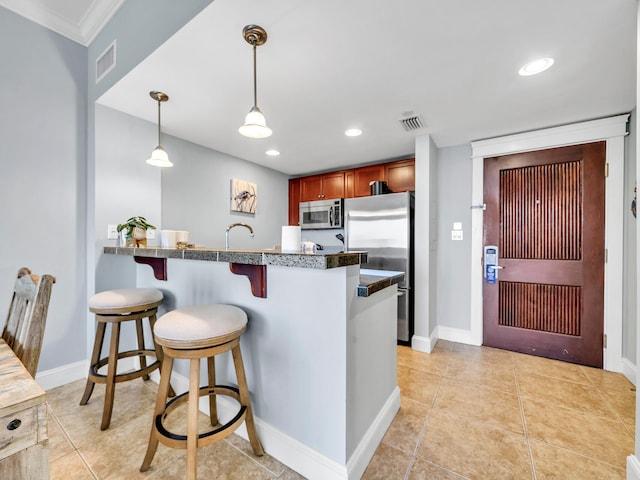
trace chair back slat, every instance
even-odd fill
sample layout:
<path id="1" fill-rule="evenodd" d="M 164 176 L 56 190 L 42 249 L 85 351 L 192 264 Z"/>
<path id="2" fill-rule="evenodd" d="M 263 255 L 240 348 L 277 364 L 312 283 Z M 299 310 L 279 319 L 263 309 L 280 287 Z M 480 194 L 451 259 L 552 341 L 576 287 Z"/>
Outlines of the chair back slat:
<path id="1" fill-rule="evenodd" d="M 55 277 L 48 275 L 39 276 L 31 273 L 30 269 L 22 268 L 18 273 L 18 277 L 16 281 L 8 315 L 2 333 L 2 337 L 22 362 L 31 375 L 35 377 L 41 349 L 52 286 L 55 281 Z"/>

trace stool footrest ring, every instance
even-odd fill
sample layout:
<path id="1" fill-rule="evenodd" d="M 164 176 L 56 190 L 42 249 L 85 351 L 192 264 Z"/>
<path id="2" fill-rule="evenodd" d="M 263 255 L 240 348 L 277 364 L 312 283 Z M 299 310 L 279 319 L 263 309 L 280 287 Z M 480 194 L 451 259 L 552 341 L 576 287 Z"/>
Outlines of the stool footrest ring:
<path id="1" fill-rule="evenodd" d="M 163 426 L 163 422 L 167 417 L 169 413 L 183 403 L 187 401 L 189 392 L 186 392 L 173 398 L 167 403 L 164 411 L 160 414 L 156 415 L 154 425 L 157 438 L 164 444 L 176 448 L 187 449 L 187 435 L 173 433 Z M 233 418 L 224 424 L 212 430 L 202 433 L 198 435 L 198 448 L 223 439 L 232 434 L 241 424 L 245 419 L 247 407 L 241 404 L 239 410 Z M 211 395 L 221 395 L 230 396 L 240 403 L 240 397 L 238 388 L 224 385 L 216 385 L 213 387 L 206 386 L 199 389 L 199 397 Z"/>
<path id="2" fill-rule="evenodd" d="M 115 382 L 117 383 L 144 376 L 148 376 L 153 371 L 160 367 L 160 362 L 157 358 L 155 350 L 133 350 L 129 351 L 118 353 L 117 358 L 119 360 L 125 358 L 138 356 L 141 357 L 153 357 L 157 360 L 143 368 L 118 374 L 115 375 Z M 101 359 L 95 364 L 90 366 L 89 373 L 89 378 L 95 383 L 106 383 L 107 375 L 98 373 L 99 369 L 107 365 L 109 360 L 107 356 L 106 358 Z"/>

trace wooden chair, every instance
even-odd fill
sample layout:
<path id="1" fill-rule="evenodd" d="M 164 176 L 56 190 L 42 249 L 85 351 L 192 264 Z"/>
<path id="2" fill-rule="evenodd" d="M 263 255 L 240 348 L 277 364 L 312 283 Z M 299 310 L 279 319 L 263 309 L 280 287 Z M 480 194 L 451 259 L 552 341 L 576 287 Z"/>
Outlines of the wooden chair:
<path id="1" fill-rule="evenodd" d="M 34 275 L 29 268 L 21 268 L 18 272 L 13 295 L 10 305 L 7 320 L 2 332 L 2 338 L 16 354 L 32 377 L 35 377 L 41 349 L 52 286 L 56 281 L 55 277 L 50 275 Z"/>

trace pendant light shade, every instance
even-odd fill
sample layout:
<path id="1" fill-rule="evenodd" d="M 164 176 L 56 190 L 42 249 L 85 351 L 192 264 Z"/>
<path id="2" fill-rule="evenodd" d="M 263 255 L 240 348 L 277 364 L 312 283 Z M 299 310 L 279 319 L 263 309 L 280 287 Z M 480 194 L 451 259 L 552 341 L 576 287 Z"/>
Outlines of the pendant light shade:
<path id="1" fill-rule="evenodd" d="M 166 101 L 170 98 L 164 92 L 152 91 L 149 93 L 152 98 L 158 102 L 158 145 L 152 153 L 150 158 L 145 162 L 148 164 L 157 167 L 172 167 L 173 163 L 169 160 L 168 155 L 162 146 L 160 141 L 161 135 L 161 103 Z"/>
<path id="2" fill-rule="evenodd" d="M 264 138 L 268 137 L 272 134 L 272 130 L 266 125 L 266 121 L 263 114 L 257 105 L 257 85 L 256 62 L 256 47 L 265 43 L 267 39 L 267 33 L 262 27 L 255 25 L 246 25 L 243 30 L 243 37 L 253 48 L 254 96 L 254 104 L 250 111 L 245 118 L 245 123 L 239 129 L 239 133 L 250 138 Z"/>
<path id="3" fill-rule="evenodd" d="M 245 118 L 245 123 L 239 128 L 239 132 L 243 135 L 250 138 L 264 138 L 268 137 L 272 134 L 272 130 L 266 125 L 266 121 L 263 114 L 257 106 L 254 106 L 250 111 Z"/>

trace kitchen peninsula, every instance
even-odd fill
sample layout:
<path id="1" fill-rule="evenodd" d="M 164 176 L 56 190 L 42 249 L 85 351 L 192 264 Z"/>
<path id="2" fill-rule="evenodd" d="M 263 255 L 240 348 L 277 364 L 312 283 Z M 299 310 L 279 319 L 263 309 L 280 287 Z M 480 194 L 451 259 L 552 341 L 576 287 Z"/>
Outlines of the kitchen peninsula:
<path id="1" fill-rule="evenodd" d="M 258 431 L 266 452 L 309 479 L 359 479 L 399 408 L 400 400 L 396 369 L 397 282 L 403 274 L 384 275 L 369 271 L 361 280 L 360 265 L 365 253 L 303 254 L 281 253 L 277 250 L 242 250 L 134 248 L 104 247 L 104 254 L 131 255 L 139 264 L 136 270 L 136 286 L 159 288 L 166 295 L 162 311 L 209 303 L 227 303 L 239 306 L 249 314 L 249 327 L 241 342 Z M 218 383 L 235 383 L 232 361 L 224 356 L 217 363 Z M 186 365 L 177 364 L 174 388 L 184 391 L 188 382 Z M 231 400 L 219 399 L 221 418 L 233 416 L 235 407 Z M 246 438 L 246 432 L 242 426 L 237 432 Z"/>

